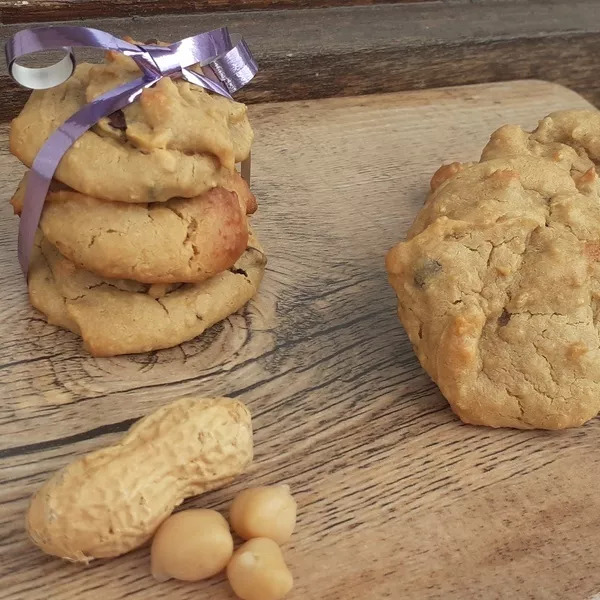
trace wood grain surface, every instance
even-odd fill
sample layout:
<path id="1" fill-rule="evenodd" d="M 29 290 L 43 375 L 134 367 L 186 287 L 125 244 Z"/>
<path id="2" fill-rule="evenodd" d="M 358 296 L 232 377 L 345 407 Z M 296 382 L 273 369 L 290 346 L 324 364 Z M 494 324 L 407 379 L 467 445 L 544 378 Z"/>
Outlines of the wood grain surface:
<path id="1" fill-rule="evenodd" d="M 193 500 L 188 505 L 226 510 L 235 492 L 249 485 L 289 482 L 299 503 L 299 528 L 284 552 L 297 581 L 289 600 L 429 600 L 500 599 L 589 600 L 600 591 L 597 550 L 600 533 L 600 453 L 600 420 L 579 429 L 555 433 L 478 428 L 461 424 L 420 367 L 395 314 L 395 297 L 385 278 L 384 253 L 403 236 L 423 200 L 431 173 L 443 160 L 476 160 L 491 131 L 507 121 L 533 126 L 538 118 L 555 109 L 588 106 L 577 94 L 553 84 L 531 81 L 365 97 L 260 105 L 250 109 L 257 134 L 253 157 L 253 186 L 261 204 L 254 224 L 267 250 L 269 262 L 263 288 L 247 309 L 209 331 L 204 337 L 170 350 L 112 359 L 92 359 L 84 353 L 76 336 L 50 326 L 29 307 L 15 252 L 17 223 L 6 202 L 23 169 L 6 152 L 6 127 L 0 128 L 0 340 L 0 598 L 8 600 L 233 599 L 223 578 L 201 583 L 156 583 L 150 578 L 148 548 L 83 568 L 44 555 L 26 539 L 22 520 L 31 494 L 48 476 L 77 456 L 115 441 L 136 419 L 169 401 L 187 394 L 229 394 L 247 402 L 254 416 L 256 460 L 252 470 L 230 487 Z"/>
<path id="2" fill-rule="evenodd" d="M 241 100 L 252 103 L 279 100 L 297 100 L 388 92 L 494 81 L 535 78 L 557 82 L 577 91 L 593 103 L 600 105 L 600 82 L 597 58 L 600 54 L 600 13 L 597 0 L 480 0 L 475 2 L 458 0 L 446 2 L 427 2 L 290 10 L 277 10 L 89 19 L 78 23 L 106 30 L 118 36 L 131 35 L 140 40 L 156 38 L 175 40 L 224 25 L 243 35 L 256 55 L 261 70 L 253 83 L 238 95 Z M 28 93 L 9 78 L 4 64 L 0 61 L 0 89 L 4 92 L 0 110 L 0 122 L 17 115 Z M 0 25 L 0 39 L 7 39 L 24 25 Z M 57 13 L 55 18 L 68 19 L 68 12 Z M 89 58 L 91 54 L 78 51 L 78 56 Z"/>
<path id="3" fill-rule="evenodd" d="M 107 16 L 123 16 L 142 15 L 140 16 L 180 13 L 192 13 L 214 11 L 317 8 L 335 6 L 352 6 L 408 2 L 423 2 L 429 0 L 27 0 L 0 0 L 0 13 L 5 23 L 21 23 L 35 21 L 45 21 L 88 18 Z"/>

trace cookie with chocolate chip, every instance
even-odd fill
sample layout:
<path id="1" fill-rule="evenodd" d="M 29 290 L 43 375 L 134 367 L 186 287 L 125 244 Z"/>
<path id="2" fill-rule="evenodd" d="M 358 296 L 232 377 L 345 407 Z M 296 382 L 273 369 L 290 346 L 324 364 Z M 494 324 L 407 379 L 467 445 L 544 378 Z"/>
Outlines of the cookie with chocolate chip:
<path id="1" fill-rule="evenodd" d="M 459 417 L 468 423 L 502 427 L 559 429 L 577 426 L 596 416 L 600 409 L 600 201 L 596 187 L 581 188 L 570 170 L 554 161 L 529 155 L 491 160 L 469 166 L 455 165 L 436 174 L 429 197 L 414 222 L 405 241 L 396 245 L 386 256 L 387 271 L 398 298 L 398 313 L 419 359 Z"/>
<path id="2" fill-rule="evenodd" d="M 81 336 L 86 349 L 94 356 L 110 356 L 142 352 L 171 347 L 201 335 L 207 329 L 243 307 L 256 293 L 264 272 L 266 260 L 259 243 L 251 236 L 246 250 L 231 268 L 203 282 L 194 284 L 144 284 L 129 280 L 105 279 L 77 267 L 62 255 L 39 233 L 32 257 L 28 282 L 30 300 L 33 306 L 45 315 L 49 323 L 65 328 Z"/>
<path id="3" fill-rule="evenodd" d="M 246 214 L 256 211 L 256 201 L 245 181 L 234 173 L 222 187 L 214 188 L 194 198 L 169 200 L 163 203 L 133 204 L 104 201 L 75 191 L 55 183 L 47 196 L 40 223 L 40 227 L 46 239 L 57 247 L 64 256 L 79 267 L 92 271 L 105 278 L 131 279 L 146 283 L 200 282 L 231 267 L 246 249 L 248 240 L 248 220 Z M 25 177 L 11 201 L 16 213 L 21 213 L 26 180 Z"/>
<path id="4" fill-rule="evenodd" d="M 234 169 L 234 164 L 248 157 L 253 136 L 244 105 L 205 90 L 182 79 L 174 80 L 167 77 L 143 91 L 135 102 L 101 120 L 74 143 L 62 158 L 55 175 L 57 180 L 82 193 L 99 199 L 136 203 L 162 202 L 175 197 L 195 197 L 223 183 Z M 108 53 L 104 64 L 79 64 L 67 82 L 49 89 L 33 91 L 21 113 L 11 124 L 10 149 L 25 165 L 30 166 L 41 147 L 55 129 L 85 105 L 105 92 L 140 76 L 140 72 L 134 61 L 117 53 Z"/>

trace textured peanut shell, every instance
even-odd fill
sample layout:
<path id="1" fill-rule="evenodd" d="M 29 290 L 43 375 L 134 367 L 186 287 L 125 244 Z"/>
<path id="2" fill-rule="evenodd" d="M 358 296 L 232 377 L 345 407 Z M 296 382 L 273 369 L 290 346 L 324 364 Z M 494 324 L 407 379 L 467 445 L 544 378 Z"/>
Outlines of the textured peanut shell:
<path id="1" fill-rule="evenodd" d="M 82 457 L 58 472 L 33 495 L 26 519 L 27 532 L 34 543 L 45 552 L 71 561 L 88 563 L 93 558 L 115 557 L 135 549 L 149 540 L 158 527 L 184 499 L 225 485 L 249 466 L 253 457 L 251 415 L 243 403 L 227 398 L 184 398 L 161 408 L 133 425 L 120 442 Z"/>

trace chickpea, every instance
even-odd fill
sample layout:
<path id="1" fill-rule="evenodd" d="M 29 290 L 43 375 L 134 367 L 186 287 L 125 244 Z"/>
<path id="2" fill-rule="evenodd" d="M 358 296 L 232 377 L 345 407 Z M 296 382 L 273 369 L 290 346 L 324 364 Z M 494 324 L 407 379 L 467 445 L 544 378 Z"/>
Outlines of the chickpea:
<path id="1" fill-rule="evenodd" d="M 233 529 L 240 537 L 246 540 L 259 537 L 269 538 L 280 544 L 287 542 L 293 533 L 296 523 L 296 514 L 297 504 L 292 496 L 288 485 L 279 485 L 251 488 L 243 491 L 237 495 L 232 504 L 230 511 L 230 522 Z"/>
<path id="2" fill-rule="evenodd" d="M 276 542 L 268 538 L 254 538 L 244 544 L 236 550 L 227 567 L 227 576 L 231 586 L 236 595 L 243 600 L 280 600 L 293 588 L 293 578 L 285 562 L 280 549 Z"/>
<path id="3" fill-rule="evenodd" d="M 233 540 L 226 519 L 216 511 L 205 509 L 190 509 L 173 514 L 164 521 L 158 529 L 153 540 L 151 550 L 151 562 L 152 574 L 157 580 L 162 581 L 172 578 L 188 581 L 195 581 L 207 578 L 217 574 L 225 568 L 233 553 Z"/>

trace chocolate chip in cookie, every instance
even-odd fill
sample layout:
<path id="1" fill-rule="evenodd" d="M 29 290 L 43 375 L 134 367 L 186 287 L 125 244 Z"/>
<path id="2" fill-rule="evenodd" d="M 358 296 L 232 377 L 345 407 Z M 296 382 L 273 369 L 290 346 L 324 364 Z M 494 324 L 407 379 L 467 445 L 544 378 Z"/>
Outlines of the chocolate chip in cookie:
<path id="1" fill-rule="evenodd" d="M 427 258 L 415 271 L 414 278 L 413 278 L 415 286 L 422 289 L 428 284 L 432 277 L 433 277 L 442 271 L 442 265 L 436 260 Z"/>
<path id="2" fill-rule="evenodd" d="M 110 126 L 116 129 L 123 131 L 127 130 L 127 125 L 126 121 L 125 116 L 122 110 L 118 110 L 108 115 L 108 119 Z"/>
<path id="3" fill-rule="evenodd" d="M 498 318 L 498 326 L 501 327 L 507 326 L 511 318 L 511 314 L 505 309 L 504 308 L 501 314 Z"/>

